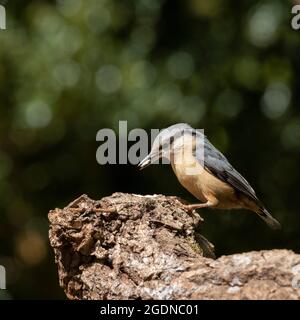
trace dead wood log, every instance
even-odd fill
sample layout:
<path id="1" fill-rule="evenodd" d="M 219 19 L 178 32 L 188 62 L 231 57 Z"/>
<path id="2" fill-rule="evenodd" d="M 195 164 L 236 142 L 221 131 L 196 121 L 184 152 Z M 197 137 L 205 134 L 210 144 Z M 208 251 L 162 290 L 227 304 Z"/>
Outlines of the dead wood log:
<path id="1" fill-rule="evenodd" d="M 49 236 L 58 268 L 59 282 L 69 299 L 274 299 L 300 299 L 300 293 L 300 256 L 288 250 L 273 250 L 230 255 L 214 260 L 213 245 L 200 234 L 203 221 L 197 213 L 189 214 L 182 209 L 182 202 L 179 198 L 160 195 L 148 196 L 117 193 L 96 202 L 83 195 L 63 209 L 56 209 L 49 212 L 50 228 Z"/>

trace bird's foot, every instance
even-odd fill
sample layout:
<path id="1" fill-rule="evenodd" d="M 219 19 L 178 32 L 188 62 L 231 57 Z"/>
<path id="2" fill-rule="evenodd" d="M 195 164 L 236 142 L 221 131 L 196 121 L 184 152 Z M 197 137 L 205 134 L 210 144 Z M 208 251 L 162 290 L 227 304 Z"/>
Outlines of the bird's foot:
<path id="1" fill-rule="evenodd" d="M 190 205 L 192 204 L 188 205 L 182 205 L 182 207 L 181 207 L 185 212 L 190 213 L 191 213 L 197 209 L 198 209 L 198 207 L 194 205 Z"/>

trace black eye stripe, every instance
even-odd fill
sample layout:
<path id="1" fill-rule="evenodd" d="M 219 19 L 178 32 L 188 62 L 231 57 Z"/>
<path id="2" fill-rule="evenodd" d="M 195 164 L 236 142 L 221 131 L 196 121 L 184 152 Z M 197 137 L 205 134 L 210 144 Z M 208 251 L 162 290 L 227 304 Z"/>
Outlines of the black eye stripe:
<path id="1" fill-rule="evenodd" d="M 167 144 L 169 143 L 165 143 L 159 146 L 159 150 L 161 150 L 169 145 Z"/>

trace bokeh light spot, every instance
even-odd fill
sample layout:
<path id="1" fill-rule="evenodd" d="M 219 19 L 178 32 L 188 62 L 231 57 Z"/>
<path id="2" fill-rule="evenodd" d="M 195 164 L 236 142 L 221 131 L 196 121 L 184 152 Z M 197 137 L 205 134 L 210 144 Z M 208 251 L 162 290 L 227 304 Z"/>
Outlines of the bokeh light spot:
<path id="1" fill-rule="evenodd" d="M 134 87 L 139 88 L 146 88 L 150 87 L 153 83 L 156 77 L 156 71 L 153 65 L 144 59 L 143 61 L 139 61 L 133 64 L 130 69 L 129 74 L 129 78 L 130 82 Z"/>
<path id="2" fill-rule="evenodd" d="M 65 87 L 70 87 L 74 86 L 78 82 L 80 75 L 80 68 L 78 64 L 70 60 L 63 63 L 59 64 L 56 65 L 53 71 L 53 75 L 55 79 L 59 84 L 60 86 Z"/>
<path id="3" fill-rule="evenodd" d="M 192 125 L 195 124 L 199 123 L 199 122 L 203 117 L 205 114 L 206 110 L 206 106 L 204 101 L 198 96 L 185 96 L 183 100 L 182 106 L 179 110 L 180 117 L 181 121 L 187 122 Z"/>
<path id="4" fill-rule="evenodd" d="M 273 43 L 276 38 L 281 18 L 281 8 L 276 4 L 272 4 L 270 3 L 268 4 L 259 5 L 255 10 L 251 16 L 249 21 L 248 28 L 248 33 L 250 41 L 255 45 L 259 47 L 266 47 Z"/>
<path id="5" fill-rule="evenodd" d="M 87 26 L 91 29 L 90 30 L 98 34 L 104 31 L 110 26 L 111 22 L 111 14 L 109 10 L 104 6 L 100 3 L 99 2 L 99 6 L 96 7 L 92 6 L 88 8 L 86 14 L 85 18 Z"/>
<path id="6" fill-rule="evenodd" d="M 36 101 L 31 101 L 25 108 L 25 121 L 28 127 L 35 128 L 41 128 L 45 127 L 51 122 L 52 118 L 52 112 L 49 106 L 42 100 L 34 100 Z"/>
<path id="7" fill-rule="evenodd" d="M 286 111 L 289 105 L 291 98 L 291 92 L 288 86 L 282 83 L 276 83 L 268 86 L 264 94 L 261 102 L 262 110 L 266 117 L 272 119 L 276 119 L 282 116 Z"/>
<path id="8" fill-rule="evenodd" d="M 189 53 L 185 52 L 178 52 L 170 56 L 167 62 L 167 66 L 168 70 L 173 77 L 179 79 L 185 79 L 191 76 L 194 70 L 194 61 L 192 57 Z"/>
<path id="9" fill-rule="evenodd" d="M 240 83 L 244 86 L 250 89 L 254 89 L 257 85 L 258 84 L 258 80 L 261 74 L 259 61 L 257 60 L 252 56 L 244 56 L 237 60 L 235 64 L 234 73 L 239 83 Z"/>
<path id="10" fill-rule="evenodd" d="M 99 89 L 104 93 L 109 94 L 113 93 L 119 90 L 122 84 L 122 75 L 118 67 L 114 65 L 105 65 L 100 68 L 96 75 L 96 84 Z"/>
<path id="11" fill-rule="evenodd" d="M 46 254 L 46 244 L 44 239 L 39 232 L 33 230 L 29 230 L 24 232 L 18 237 L 16 245 L 16 250 L 18 255 L 22 260 L 26 264 L 29 266 L 33 266 L 38 264 L 45 258 Z"/>
<path id="12" fill-rule="evenodd" d="M 156 34 L 151 26 L 143 25 L 133 30 L 131 37 L 131 50 L 132 50 L 137 54 L 141 56 L 143 56 L 149 52 L 152 48 L 156 38 Z"/>
<path id="13" fill-rule="evenodd" d="M 221 7 L 222 1 L 220 0 L 190 0 L 190 5 L 192 13 L 200 16 L 215 17 L 219 11 Z"/>
<path id="14" fill-rule="evenodd" d="M 156 94 L 156 103 L 159 109 L 162 110 L 174 110 L 180 106 L 182 102 L 182 94 L 178 86 L 171 84 L 167 84 L 159 87 Z"/>
<path id="15" fill-rule="evenodd" d="M 82 0 L 57 0 L 57 7 L 58 9 L 64 16 L 69 17 L 76 15 L 80 10 L 82 5 Z"/>

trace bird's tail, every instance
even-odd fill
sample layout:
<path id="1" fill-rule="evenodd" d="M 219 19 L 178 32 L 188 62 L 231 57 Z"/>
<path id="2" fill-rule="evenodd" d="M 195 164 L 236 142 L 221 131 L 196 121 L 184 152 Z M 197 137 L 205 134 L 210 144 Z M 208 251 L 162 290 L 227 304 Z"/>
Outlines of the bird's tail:
<path id="1" fill-rule="evenodd" d="M 281 228 L 281 224 L 274 218 L 272 216 L 265 208 L 260 208 L 258 212 L 257 213 L 268 225 L 271 228 L 275 230 L 277 230 Z"/>

